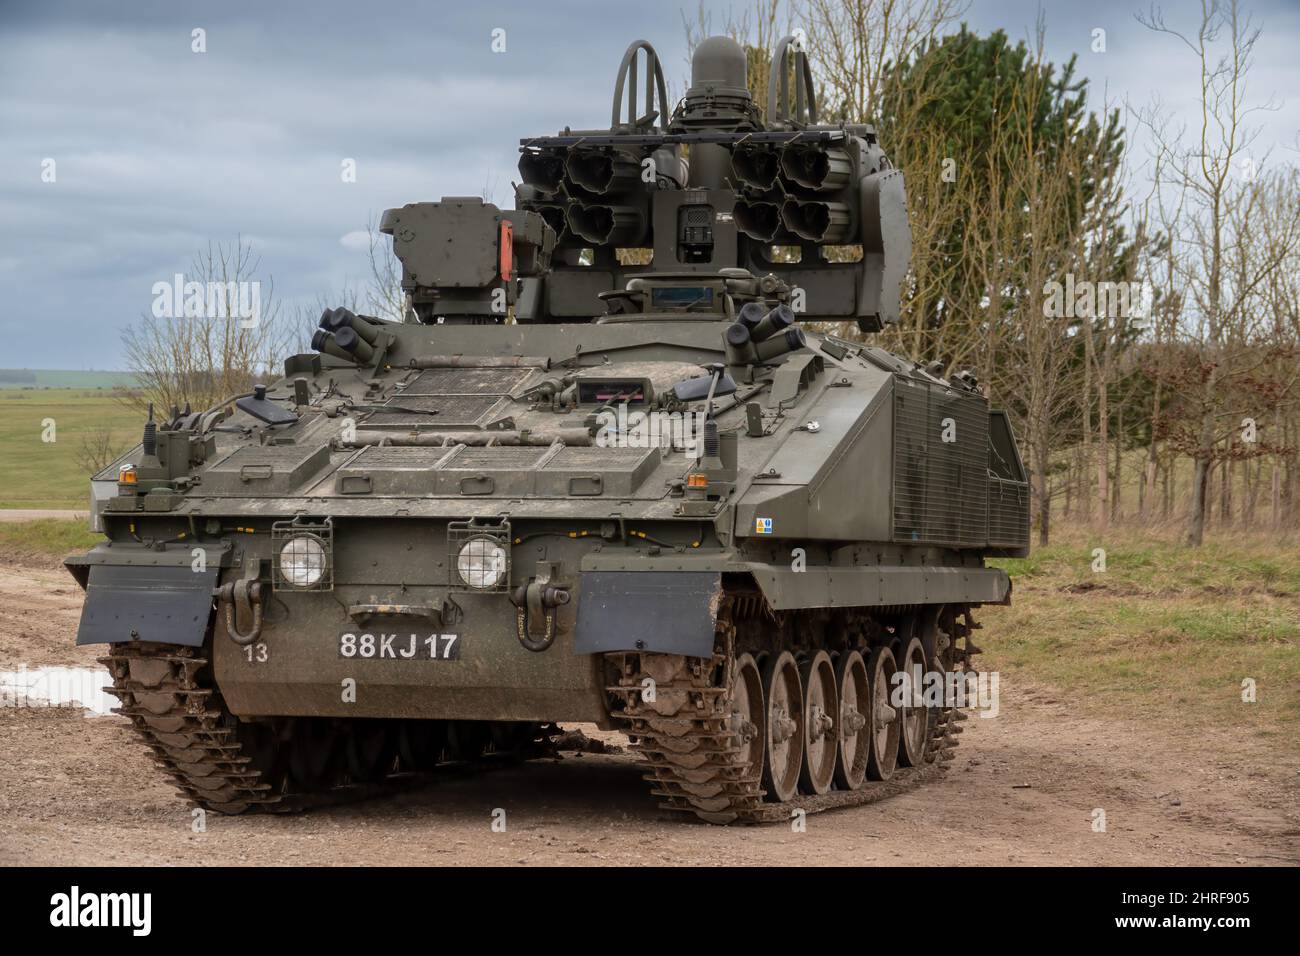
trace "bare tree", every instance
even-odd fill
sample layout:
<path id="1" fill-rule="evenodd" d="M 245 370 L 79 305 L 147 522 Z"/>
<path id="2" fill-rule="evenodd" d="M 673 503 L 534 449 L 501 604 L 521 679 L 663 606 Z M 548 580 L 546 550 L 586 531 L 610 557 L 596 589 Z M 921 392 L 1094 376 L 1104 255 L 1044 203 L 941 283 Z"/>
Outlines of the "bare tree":
<path id="1" fill-rule="evenodd" d="M 1163 174 L 1168 155 L 1158 150 L 1154 153 L 1151 191 L 1143 205 L 1142 220 L 1158 226 L 1159 237 L 1146 250 L 1140 261 L 1144 281 L 1159 292 L 1153 298 L 1147 333 L 1147 372 L 1152 384 L 1150 400 L 1148 448 L 1139 495 L 1140 501 L 1139 518 L 1147 522 L 1155 516 L 1155 501 L 1161 475 L 1161 446 L 1162 417 L 1167 396 L 1163 376 L 1150 374 L 1151 368 L 1158 367 L 1164 354 L 1177 338 L 1176 329 L 1185 299 L 1181 272 L 1178 267 L 1178 250 L 1171 237 L 1181 217 L 1187 191 L 1178 188 L 1172 197 L 1165 194 L 1166 178 Z M 1167 140 L 1167 136 L 1159 135 L 1156 142 Z M 1162 514 L 1170 505 L 1165 499 Z"/>
<path id="2" fill-rule="evenodd" d="M 1043 68 L 1027 70 L 1010 108 L 1018 114 L 997 127 L 993 148 L 1005 153 L 1004 168 L 1009 169 L 1008 198 L 995 212 L 1003 218 L 1003 225 L 995 231 L 1002 247 L 994 252 L 1015 262 L 1008 280 L 1024 284 L 1006 291 L 1015 297 L 1016 334 L 1008 336 L 999 370 L 1004 386 L 1003 393 L 1018 397 L 1012 406 L 1021 416 L 1020 429 L 1028 454 L 1039 546 L 1049 544 L 1053 498 L 1062 490 L 1053 479 L 1058 469 L 1054 454 L 1060 443 L 1061 421 L 1077 412 L 1078 381 L 1072 327 L 1074 321 L 1067 310 L 1049 307 L 1048 285 L 1076 267 L 1080 248 L 1075 232 L 1059 228 L 1076 198 L 1070 173 L 1089 161 L 1087 141 L 1062 130 L 1060 142 L 1044 142 L 1029 119 L 1048 79 Z M 1058 152 L 1056 168 L 1039 160 L 1046 151 Z M 1035 57 L 1041 67 L 1044 55 L 1041 24 Z"/>
<path id="3" fill-rule="evenodd" d="M 85 474 L 92 475 L 101 471 L 110 464 L 129 446 L 131 442 L 123 442 L 115 438 L 110 428 L 104 425 L 96 425 L 83 432 L 80 445 L 76 457 L 76 463 L 79 471 Z"/>
<path id="4" fill-rule="evenodd" d="M 1075 155 L 1069 158 L 1088 163 L 1093 176 L 1091 202 L 1084 199 L 1082 184 L 1085 179 L 1082 168 L 1071 169 L 1077 203 L 1084 214 L 1076 236 L 1075 260 L 1085 279 L 1092 283 L 1092 306 L 1080 317 L 1085 349 L 1084 383 L 1081 392 L 1083 419 L 1081 432 L 1086 460 L 1092 440 L 1092 408 L 1095 394 L 1097 431 L 1094 464 L 1097 482 L 1095 521 L 1099 531 L 1106 531 L 1114 505 L 1114 491 L 1111 480 L 1111 401 L 1130 322 L 1139 318 L 1140 304 L 1124 284 L 1125 294 L 1114 295 L 1107 293 L 1119 282 L 1127 283 L 1133 276 L 1128 274 L 1121 256 L 1135 262 L 1146 233 L 1140 225 L 1132 242 L 1123 244 L 1120 225 L 1128 213 L 1124 190 L 1128 170 L 1122 160 L 1114 163 L 1098 162 L 1096 157 Z M 1079 493 L 1087 514 L 1090 509 L 1087 486 Z M 1123 435 L 1115 437 L 1115 451 L 1118 456 Z M 1102 116 L 1112 113 L 1109 102 L 1102 110 Z M 1117 463 L 1114 488 L 1119 484 Z"/>
<path id="5" fill-rule="evenodd" d="M 796 9 L 806 26 L 812 61 L 831 114 L 859 123 L 881 111 L 882 98 L 893 94 L 887 87 L 896 75 L 893 65 L 910 61 L 923 45 L 956 24 L 968 7 L 968 0 L 799 0 Z M 899 128 L 891 132 L 896 139 L 904 139 L 908 130 Z"/>
<path id="6" fill-rule="evenodd" d="M 273 373 L 276 365 L 292 348 L 294 329 L 278 321 L 279 303 L 275 296 L 273 277 L 262 277 L 260 257 L 254 253 L 251 242 L 238 238 L 233 243 L 211 242 L 195 256 L 179 290 L 167 281 L 156 283 L 154 307 L 122 335 L 128 367 L 140 385 L 124 401 L 141 410 L 150 403 L 164 411 L 172 407 L 204 409 L 231 395 L 247 391 L 256 380 Z"/>
<path id="7" fill-rule="evenodd" d="M 1259 34 L 1236 0 L 1202 0 L 1199 28 L 1193 35 L 1170 28 L 1157 6 L 1138 19 L 1149 29 L 1179 41 L 1192 55 L 1197 66 L 1200 120 L 1189 142 L 1161 142 L 1160 149 L 1169 159 L 1162 172 L 1186 197 L 1185 214 L 1171 238 L 1177 249 L 1174 256 L 1194 314 L 1183 317 L 1179 327 L 1183 340 L 1176 373 L 1164 378 L 1180 391 L 1193 425 L 1185 445 L 1193 460 L 1192 495 L 1186 530 L 1186 542 L 1198 547 L 1203 540 L 1208 507 L 1208 487 L 1219 444 L 1227 437 L 1224 429 L 1235 409 L 1228 403 L 1236 388 L 1256 374 L 1259 355 L 1248 346 L 1251 336 L 1245 327 L 1255 295 L 1286 260 L 1300 237 L 1300 211 L 1290 209 L 1279 227 L 1277 242 L 1266 252 L 1233 246 L 1252 242 L 1250 221 L 1260 212 L 1261 193 L 1254 179 L 1262 160 L 1249 154 L 1256 134 L 1246 126 L 1252 114 L 1271 105 L 1250 106 L 1246 83 Z M 1154 133 L 1161 128 L 1148 121 Z"/>
<path id="8" fill-rule="evenodd" d="M 374 217 L 367 222 L 368 246 L 368 275 L 364 296 L 368 314 L 393 322 L 404 322 L 408 316 L 407 296 L 401 285 L 402 272 L 400 264 L 393 251 L 392 238 L 379 232 Z M 486 202 L 490 191 L 494 188 L 494 184 L 489 183 L 484 186 L 484 198 Z"/>

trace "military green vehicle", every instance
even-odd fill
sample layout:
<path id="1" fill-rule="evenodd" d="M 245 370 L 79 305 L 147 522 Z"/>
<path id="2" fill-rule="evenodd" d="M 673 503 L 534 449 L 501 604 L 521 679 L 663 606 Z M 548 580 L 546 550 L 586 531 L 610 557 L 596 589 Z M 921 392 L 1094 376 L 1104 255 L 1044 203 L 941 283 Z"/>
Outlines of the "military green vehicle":
<path id="1" fill-rule="evenodd" d="M 87 592 L 77 643 L 106 645 L 115 694 L 162 768 L 194 804 L 226 813 L 303 808 L 436 769 L 545 753 L 563 721 L 626 731 L 661 805 L 717 822 L 766 820 L 866 799 L 942 765 L 966 716 L 951 701 L 896 694 L 901 675 L 959 674 L 971 667 L 974 606 L 1009 601 L 1010 579 L 984 558 L 1027 553 L 1027 478 L 1006 415 L 991 409 L 972 375 L 917 365 L 844 333 L 895 323 L 911 246 L 903 182 L 868 125 L 819 124 L 809 62 L 795 37 L 778 45 L 765 112 L 750 97 L 743 49 L 725 37 L 698 46 L 689 91 L 670 113 L 660 61 L 648 42 L 633 43 L 618 69 L 610 127 L 522 140 L 515 210 L 502 210 L 477 198 L 449 198 L 388 210 L 381 224 L 402 264 L 409 317 L 400 323 L 328 309 L 308 353 L 288 358 L 281 379 L 205 411 L 175 410 L 146 424 L 142 443 L 93 481 L 94 519 L 107 540 L 66 564 Z"/>

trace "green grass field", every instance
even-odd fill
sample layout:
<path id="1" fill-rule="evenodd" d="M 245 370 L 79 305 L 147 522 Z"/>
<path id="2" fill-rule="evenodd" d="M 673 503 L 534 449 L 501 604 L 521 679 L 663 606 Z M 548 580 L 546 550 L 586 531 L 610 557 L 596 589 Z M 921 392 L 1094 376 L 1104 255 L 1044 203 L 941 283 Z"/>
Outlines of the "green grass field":
<path id="1" fill-rule="evenodd" d="M 40 519 L 31 521 L 0 522 L 0 554 L 18 554 L 57 559 L 74 552 L 87 550 L 104 540 L 102 535 L 89 531 L 87 520 Z"/>
<path id="2" fill-rule="evenodd" d="M 101 427 L 108 428 L 115 449 L 120 453 L 138 442 L 142 422 L 136 413 L 126 408 L 111 390 L 89 389 L 8 389 L 0 392 L 0 500 L 2 508 L 87 508 L 89 475 L 79 461 L 83 456 L 83 441 Z M 53 442 L 46 442 L 46 419 L 54 420 Z"/>
<path id="3" fill-rule="evenodd" d="M 1071 690 L 1090 708 L 1196 727 L 1216 727 L 1265 738 L 1295 753 L 1300 725 L 1300 544 L 1295 535 L 1243 534 L 1210 537 L 1200 550 L 1179 545 L 1176 532 L 1127 529 L 1101 539 L 1079 528 L 1060 528 L 1057 543 L 1024 559 L 993 562 L 1006 568 L 1014 580 L 1012 606 L 982 608 L 977 616 L 985 626 L 976 639 L 985 652 L 978 666 Z M 1256 703 L 1242 702 L 1243 680 L 1254 680 Z M 1105 571 L 1093 571 L 1096 548 L 1105 548 Z"/>
<path id="4" fill-rule="evenodd" d="M 111 371 L 0 369 L 0 390 L 32 388 L 41 389 L 47 388 L 98 389 L 129 388 L 135 384 L 136 378 L 132 373 Z"/>

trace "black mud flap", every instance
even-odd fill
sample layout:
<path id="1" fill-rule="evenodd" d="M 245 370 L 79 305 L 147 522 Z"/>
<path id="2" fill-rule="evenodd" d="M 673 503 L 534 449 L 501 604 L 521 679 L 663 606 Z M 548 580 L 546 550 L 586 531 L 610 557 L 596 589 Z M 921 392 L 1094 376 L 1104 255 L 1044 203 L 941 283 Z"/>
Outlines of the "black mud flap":
<path id="1" fill-rule="evenodd" d="M 211 609 L 218 567 L 195 572 L 189 566 L 163 567 L 132 565 L 96 565 L 90 567 L 87 590 L 77 637 L 77 645 L 139 641 L 195 646 L 203 644 Z"/>
<path id="2" fill-rule="evenodd" d="M 718 572 L 614 571 L 597 571 L 582 573 L 574 652 L 584 654 L 618 651 L 649 651 L 690 656 L 707 657 L 712 655 L 718 602 L 721 591 L 721 576 Z"/>

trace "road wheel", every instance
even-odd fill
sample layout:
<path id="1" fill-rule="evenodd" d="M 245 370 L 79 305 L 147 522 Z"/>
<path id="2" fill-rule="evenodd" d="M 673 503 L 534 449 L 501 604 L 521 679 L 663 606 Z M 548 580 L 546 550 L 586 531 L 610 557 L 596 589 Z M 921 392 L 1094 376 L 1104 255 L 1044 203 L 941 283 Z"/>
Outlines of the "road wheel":
<path id="1" fill-rule="evenodd" d="M 900 737 L 900 713 L 890 704 L 893 676 L 897 670 L 896 660 L 892 651 L 884 647 L 878 647 L 872 650 L 868 664 L 868 671 L 871 684 L 871 731 L 872 741 L 867 767 L 867 775 L 874 780 L 888 780 L 893 774 L 897 761 Z"/>
<path id="2" fill-rule="evenodd" d="M 870 685 L 865 662 L 860 652 L 854 650 L 840 655 L 837 662 L 835 679 L 839 700 L 839 720 L 836 730 L 837 752 L 835 782 L 838 787 L 848 790 L 860 789 L 864 785 L 871 739 L 870 719 Z"/>
<path id="3" fill-rule="evenodd" d="M 799 781 L 804 791 L 813 794 L 823 794 L 829 790 L 833 781 L 837 751 L 838 707 L 834 669 L 829 655 L 824 651 L 819 651 L 801 665 L 800 674 L 804 692 L 803 717 L 803 765 Z"/>
<path id="4" fill-rule="evenodd" d="M 287 750 L 287 759 L 289 774 L 299 792 L 328 789 L 337 779 L 340 752 L 337 727 L 334 721 L 326 718 L 291 718 L 291 728 L 289 738 L 283 745 Z"/>
<path id="5" fill-rule="evenodd" d="M 402 721 L 398 736 L 398 751 L 401 767 L 405 771 L 431 771 L 441 761 L 446 739 L 446 722 L 441 720 L 409 719 Z"/>
<path id="6" fill-rule="evenodd" d="M 758 667 L 752 655 L 745 653 L 738 658 L 735 665 L 731 695 L 731 725 L 741 746 L 738 762 L 745 767 L 746 778 L 761 779 L 764 765 L 766 742 L 766 718 L 762 680 Z"/>
<path id="7" fill-rule="evenodd" d="M 903 651 L 902 668 L 905 675 L 903 686 L 905 693 L 905 705 L 901 711 L 899 764 L 906 767 L 917 767 L 923 763 L 925 747 L 929 731 L 929 714 L 923 702 L 922 693 L 926 671 L 926 656 L 921 640 L 913 636 Z"/>
<path id="8" fill-rule="evenodd" d="M 346 751 L 348 772 L 355 782 L 371 782 L 381 779 L 393 770 L 397 753 L 396 734 L 391 732 L 389 720 L 358 718 L 348 721 Z"/>
<path id="9" fill-rule="evenodd" d="M 766 708 L 766 744 L 762 786 L 774 800 L 785 802 L 797 795 L 803 752 L 803 699 L 798 669 L 794 658 L 787 650 L 769 658 L 765 667 L 763 685 Z"/>

